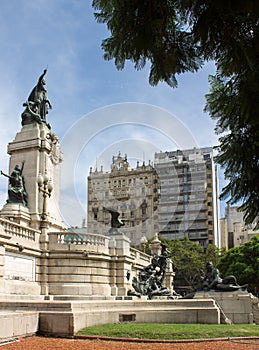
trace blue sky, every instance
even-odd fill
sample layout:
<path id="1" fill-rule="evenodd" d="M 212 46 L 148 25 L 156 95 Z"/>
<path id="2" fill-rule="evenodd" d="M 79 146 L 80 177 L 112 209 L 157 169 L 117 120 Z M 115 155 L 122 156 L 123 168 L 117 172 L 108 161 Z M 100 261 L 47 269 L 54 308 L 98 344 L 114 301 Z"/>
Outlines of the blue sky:
<path id="1" fill-rule="evenodd" d="M 181 75 L 178 79 L 178 89 L 173 89 L 161 82 L 156 88 L 148 85 L 149 65 L 141 71 L 135 71 L 131 62 L 127 63 L 124 71 L 117 71 L 112 61 L 104 61 L 100 42 L 109 35 L 104 25 L 97 24 L 94 18 L 90 0 L 1 0 L 0 23 L 0 41 L 1 49 L 0 70 L 1 74 L 0 85 L 0 145 L 0 168 L 4 171 L 8 170 L 8 157 L 6 153 L 6 145 L 14 139 L 15 135 L 21 128 L 22 105 L 35 85 L 44 68 L 49 67 L 46 78 L 48 95 L 53 107 L 47 116 L 53 131 L 59 136 L 64 154 L 64 159 L 71 161 L 70 155 L 65 153 L 79 142 L 80 146 L 74 150 L 73 169 L 73 180 L 62 174 L 62 199 L 69 200 L 72 187 L 82 211 L 68 215 L 64 209 L 65 222 L 72 225 L 80 225 L 86 201 L 86 191 L 85 182 L 91 166 L 104 164 L 107 168 L 113 155 L 119 152 L 126 153 L 133 162 L 139 159 L 148 161 L 154 151 L 161 150 L 166 151 L 195 144 L 199 146 L 212 146 L 217 144 L 217 138 L 214 132 L 215 123 L 203 111 L 205 100 L 204 95 L 209 91 L 208 75 L 214 73 L 214 63 L 208 63 L 198 73 Z M 0 207 L 6 200 L 7 184 L 6 178 L 0 177 Z M 185 136 L 179 141 L 173 131 L 179 127 Z M 220 177 L 220 185 L 224 184 L 221 172 Z"/>

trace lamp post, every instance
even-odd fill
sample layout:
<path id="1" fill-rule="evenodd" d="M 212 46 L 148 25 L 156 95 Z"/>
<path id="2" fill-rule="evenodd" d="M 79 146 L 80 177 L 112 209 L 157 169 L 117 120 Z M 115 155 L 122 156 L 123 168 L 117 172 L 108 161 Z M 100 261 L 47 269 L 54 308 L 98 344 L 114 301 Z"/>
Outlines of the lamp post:
<path id="1" fill-rule="evenodd" d="M 43 205 L 41 217 L 41 223 L 40 227 L 42 228 L 47 227 L 48 222 L 47 219 L 47 197 L 50 197 L 53 189 L 53 187 L 52 183 L 47 174 L 46 172 L 43 176 L 40 174 L 38 175 L 37 184 L 38 182 L 39 191 L 42 192 L 43 196 Z"/>
<path id="2" fill-rule="evenodd" d="M 49 225 L 47 211 L 47 197 L 50 197 L 53 189 L 53 186 L 46 172 L 43 176 L 39 173 L 37 181 L 38 184 L 39 192 L 41 192 L 43 196 L 43 204 L 41 218 L 40 226 L 41 232 L 40 238 L 41 258 L 41 267 L 40 271 L 41 275 L 41 294 L 45 295 L 45 299 L 49 298 L 48 273 L 48 262 L 49 250 L 48 252 L 49 246 L 48 232 Z"/>

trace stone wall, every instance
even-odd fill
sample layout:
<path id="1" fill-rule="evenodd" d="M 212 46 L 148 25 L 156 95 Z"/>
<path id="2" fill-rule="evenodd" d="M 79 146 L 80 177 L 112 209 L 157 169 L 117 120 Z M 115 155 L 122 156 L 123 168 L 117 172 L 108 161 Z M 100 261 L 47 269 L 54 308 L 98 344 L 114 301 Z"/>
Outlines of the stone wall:
<path id="1" fill-rule="evenodd" d="M 234 324 L 250 324 L 254 322 L 253 309 L 252 295 L 245 291 L 237 291 L 225 292 L 209 291 L 207 292 L 204 291 L 195 293 L 195 298 L 200 299 L 209 298 L 214 300 L 220 306 L 223 311 L 225 316 Z"/>
<path id="2" fill-rule="evenodd" d="M 17 296 L 24 295 L 33 296 L 40 295 L 39 273 L 40 259 L 41 254 L 39 242 L 40 233 L 41 232 L 6 219 L 0 218 L 0 295 L 2 299 L 6 295 L 12 295 L 12 299 L 16 294 Z"/>
<path id="3" fill-rule="evenodd" d="M 131 276 L 137 275 L 137 272 L 144 266 L 149 264 L 150 260 L 148 256 L 134 249 L 130 249 L 130 241 L 126 236 L 119 234 L 111 238 L 106 236 L 92 234 L 55 233 L 49 233 L 49 266 L 48 270 L 49 292 L 51 295 L 82 296 L 100 296 L 104 297 L 117 296 L 125 296 L 131 287 L 131 281 L 126 278 L 128 270 Z"/>
<path id="4" fill-rule="evenodd" d="M 131 284 L 133 276 L 137 276 L 139 270 L 150 263 L 150 256 L 130 247 L 130 240 L 122 234 L 110 237 L 90 233 L 50 232 L 47 236 L 47 250 L 42 254 L 40 242 L 42 234 L 38 231 L 6 219 L 0 218 L 0 298 L 11 295 L 21 298 L 25 296 L 53 297 L 64 296 L 68 298 L 77 297 L 107 298 L 127 295 L 127 291 L 132 288 Z"/>

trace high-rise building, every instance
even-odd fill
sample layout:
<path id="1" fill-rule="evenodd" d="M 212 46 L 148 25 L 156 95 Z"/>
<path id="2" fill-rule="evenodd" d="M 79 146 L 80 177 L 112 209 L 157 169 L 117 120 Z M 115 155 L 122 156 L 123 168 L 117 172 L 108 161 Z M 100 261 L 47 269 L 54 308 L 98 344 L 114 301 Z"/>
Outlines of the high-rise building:
<path id="1" fill-rule="evenodd" d="M 187 237 L 191 240 L 198 242 L 205 247 L 209 244 L 214 244 L 220 247 L 219 224 L 219 212 L 217 184 L 217 169 L 213 160 L 213 152 L 212 148 L 192 148 L 194 149 L 171 151 L 173 152 L 161 152 L 155 154 L 155 167 L 160 178 L 161 192 L 158 214 L 159 230 L 160 236 L 172 240 Z"/>
<path id="2" fill-rule="evenodd" d="M 157 215 L 159 196 L 159 190 L 160 186 L 158 177 L 155 169 L 149 161 L 148 165 L 143 162 L 142 166 L 138 161 L 135 170 L 131 167 L 126 157 L 122 157 L 120 153 L 117 157 L 113 157 L 110 172 L 104 172 L 102 166 L 99 171 L 90 169 L 90 173 L 88 177 L 88 231 L 90 232 L 109 235 L 109 230 L 111 226 L 111 215 L 109 210 L 113 210 L 120 213 L 119 218 L 123 220 L 125 224 L 119 230 L 129 237 L 133 246 L 139 246 L 141 242 L 141 237 L 154 237 L 154 232 L 158 232 Z"/>
<path id="3" fill-rule="evenodd" d="M 243 218 L 243 212 L 239 211 L 237 206 L 229 207 L 231 206 L 226 206 L 225 211 L 225 217 L 220 220 L 221 228 L 221 240 L 222 244 L 221 245 L 227 249 L 242 245 L 250 240 L 253 236 L 257 236 L 259 234 L 259 230 L 255 229 L 256 223 L 246 225 Z"/>

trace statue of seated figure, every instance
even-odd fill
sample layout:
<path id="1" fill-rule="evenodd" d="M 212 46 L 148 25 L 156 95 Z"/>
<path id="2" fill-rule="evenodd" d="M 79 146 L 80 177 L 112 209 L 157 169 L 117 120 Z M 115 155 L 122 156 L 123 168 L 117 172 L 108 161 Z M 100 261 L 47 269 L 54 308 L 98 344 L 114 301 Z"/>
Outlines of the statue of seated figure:
<path id="1" fill-rule="evenodd" d="M 219 270 L 218 269 L 214 267 L 212 262 L 207 262 L 206 267 L 206 272 L 204 277 L 202 281 L 202 284 L 203 290 L 208 290 L 229 291 L 233 291 L 243 289 L 241 290 L 246 289 L 247 285 L 241 285 L 243 286 L 238 285 L 237 281 L 235 276 L 231 275 L 226 277 L 222 279 L 220 276 Z"/>
<path id="2" fill-rule="evenodd" d="M 25 206 L 27 206 L 27 195 L 24 184 L 24 179 L 22 175 L 24 165 L 23 161 L 21 169 L 17 164 L 11 173 L 10 175 L 6 174 L 2 171 L 1 170 L 1 175 L 3 175 L 8 178 L 9 178 L 8 195 L 7 203 L 14 203 L 21 204 Z"/>

